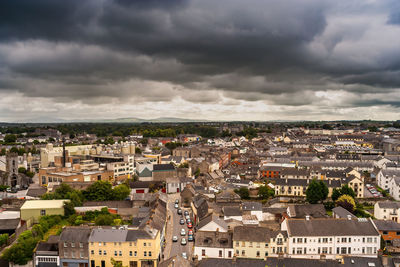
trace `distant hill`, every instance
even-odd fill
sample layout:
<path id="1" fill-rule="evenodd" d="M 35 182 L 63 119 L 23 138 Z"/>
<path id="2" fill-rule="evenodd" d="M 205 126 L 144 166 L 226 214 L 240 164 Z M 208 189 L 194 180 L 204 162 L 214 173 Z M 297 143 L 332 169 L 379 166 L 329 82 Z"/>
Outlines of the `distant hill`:
<path id="1" fill-rule="evenodd" d="M 126 118 L 106 119 L 90 119 L 70 120 L 66 120 L 57 118 L 39 117 L 39 118 L 20 120 L 12 123 L 78 123 L 82 123 L 86 122 L 91 123 L 143 123 L 147 122 L 152 123 L 170 123 L 193 122 L 204 122 L 208 120 L 196 120 L 180 118 L 172 117 L 163 117 L 152 119 L 144 119 L 133 117 Z"/>

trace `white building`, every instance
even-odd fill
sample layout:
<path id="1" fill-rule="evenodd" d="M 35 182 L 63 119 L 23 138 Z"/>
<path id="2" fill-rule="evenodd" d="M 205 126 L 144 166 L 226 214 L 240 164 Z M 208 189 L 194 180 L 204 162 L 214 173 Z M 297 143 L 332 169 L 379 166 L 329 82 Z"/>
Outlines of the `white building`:
<path id="1" fill-rule="evenodd" d="M 332 218 L 320 219 L 311 219 L 308 217 L 305 219 L 287 219 L 281 224 L 281 231 L 288 231 L 288 251 L 289 257 L 298 258 L 306 258 L 315 259 L 320 258 L 322 254 L 328 259 L 334 259 L 339 256 L 377 257 L 380 246 L 380 235 L 371 219 L 360 218 L 358 219 L 336 219 Z"/>
<path id="2" fill-rule="evenodd" d="M 379 220 L 391 220 L 397 222 L 399 222 L 400 208 L 400 202 L 390 201 L 383 201 L 375 203 L 374 208 L 374 217 Z"/>
<path id="3" fill-rule="evenodd" d="M 216 258 L 229 259 L 233 258 L 233 248 L 232 235 L 231 233 L 213 232 L 209 232 L 197 231 L 196 236 L 194 247 L 194 256 L 197 256 L 199 261 L 205 258 Z"/>
<path id="4" fill-rule="evenodd" d="M 378 186 L 387 191 L 391 194 L 390 189 L 391 189 L 390 182 L 391 179 L 396 177 L 400 177 L 400 170 L 385 169 L 381 169 L 377 175 L 377 180 Z"/>

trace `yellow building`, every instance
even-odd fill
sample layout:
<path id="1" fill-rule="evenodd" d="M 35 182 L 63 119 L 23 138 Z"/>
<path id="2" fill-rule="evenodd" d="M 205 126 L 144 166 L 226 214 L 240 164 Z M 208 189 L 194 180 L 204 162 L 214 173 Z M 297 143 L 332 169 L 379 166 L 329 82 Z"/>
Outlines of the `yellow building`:
<path id="1" fill-rule="evenodd" d="M 160 231 L 153 229 L 147 228 L 143 230 L 113 229 L 93 229 L 89 238 L 89 257 L 90 267 L 112 267 L 111 259 L 122 263 L 122 266 L 135 267 L 152 266 L 156 267 L 160 258 Z"/>
<path id="2" fill-rule="evenodd" d="M 241 258 L 263 259 L 266 257 L 283 253 L 287 253 L 287 233 L 280 231 L 273 231 L 269 228 L 254 226 L 238 226 L 234 228 L 233 237 L 233 243 L 234 253 L 236 257 Z"/>
<path id="3" fill-rule="evenodd" d="M 276 179 L 274 186 L 275 188 L 275 196 L 293 196 L 306 197 L 306 191 L 310 182 L 313 181 L 310 179 Z M 331 197 L 333 189 L 342 187 L 342 183 L 340 180 L 332 179 L 322 180 L 328 187 L 328 197 Z"/>
<path id="4" fill-rule="evenodd" d="M 48 215 L 64 215 L 64 202 L 68 201 L 70 200 L 27 200 L 23 205 L 20 210 L 21 220 L 28 221 L 34 223 L 38 223 L 41 216 Z"/>

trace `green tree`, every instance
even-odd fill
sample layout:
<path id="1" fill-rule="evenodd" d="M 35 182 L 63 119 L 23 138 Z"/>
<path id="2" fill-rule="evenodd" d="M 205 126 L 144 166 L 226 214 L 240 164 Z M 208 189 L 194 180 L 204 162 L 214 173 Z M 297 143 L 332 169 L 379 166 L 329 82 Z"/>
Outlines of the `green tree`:
<path id="1" fill-rule="evenodd" d="M 2 156 L 6 155 L 6 148 L 2 148 L 0 152 L 0 156 Z"/>
<path id="2" fill-rule="evenodd" d="M 123 200 L 127 198 L 130 194 L 130 189 L 127 185 L 123 184 L 116 186 L 113 190 L 113 199 L 116 200 Z"/>
<path id="3" fill-rule="evenodd" d="M 356 195 L 352 188 L 350 187 L 346 184 L 344 185 L 343 185 L 340 191 L 341 191 L 341 195 L 348 195 L 352 197 L 353 198 L 357 197 L 356 196 Z"/>
<path id="4" fill-rule="evenodd" d="M 135 147 L 135 154 L 141 154 L 142 152 L 142 151 L 139 147 Z"/>
<path id="5" fill-rule="evenodd" d="M 333 188 L 331 199 L 332 197 L 332 201 L 336 201 L 341 195 L 341 193 L 340 189 L 335 188 L 334 190 Z"/>
<path id="6" fill-rule="evenodd" d="M 113 198 L 113 192 L 111 183 L 110 183 L 106 181 L 96 181 L 96 182 L 89 186 L 83 193 L 83 194 L 87 200 L 92 200 L 101 201 L 112 200 Z"/>
<path id="7" fill-rule="evenodd" d="M 321 201 L 325 200 L 329 192 L 328 188 L 324 182 L 313 179 L 310 183 L 306 191 L 306 199 L 308 203 L 315 204 L 321 202 Z"/>
<path id="8" fill-rule="evenodd" d="M 349 195 L 343 195 L 339 197 L 339 198 L 336 202 L 337 205 L 342 207 L 352 213 L 354 210 L 356 206 L 354 199 Z"/>
<path id="9" fill-rule="evenodd" d="M 114 221 L 114 219 L 112 215 L 110 214 L 102 214 L 98 216 L 97 217 L 95 220 L 95 224 L 98 225 L 112 225 Z"/>
<path id="10" fill-rule="evenodd" d="M 4 138 L 4 142 L 8 144 L 15 143 L 17 140 L 17 136 L 13 134 L 7 134 Z"/>
<path id="11" fill-rule="evenodd" d="M 250 195 L 248 188 L 244 187 L 242 187 L 238 189 L 233 190 L 236 192 L 234 193 L 236 193 L 243 199 L 249 199 Z"/>
<path id="12" fill-rule="evenodd" d="M 70 201 L 64 203 L 64 210 L 65 216 L 69 217 L 70 216 L 74 214 L 75 214 L 74 204 Z"/>
<path id="13" fill-rule="evenodd" d="M 258 196 L 263 199 L 267 199 L 274 196 L 274 190 L 267 186 L 260 186 L 258 189 Z"/>
<path id="14" fill-rule="evenodd" d="M 0 246 L 5 245 L 3 244 L 7 244 L 7 243 L 9 236 L 6 232 L 5 234 L 1 234 L 0 237 Z"/>

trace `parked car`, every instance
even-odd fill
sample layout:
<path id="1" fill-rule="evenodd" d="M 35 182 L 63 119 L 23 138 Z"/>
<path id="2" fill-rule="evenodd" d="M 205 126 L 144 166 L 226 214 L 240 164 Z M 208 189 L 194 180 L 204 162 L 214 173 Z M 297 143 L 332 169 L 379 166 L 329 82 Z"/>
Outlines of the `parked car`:
<path id="1" fill-rule="evenodd" d="M 181 218 L 180 220 L 180 224 L 183 225 L 185 224 L 185 220 Z"/>
<path id="2" fill-rule="evenodd" d="M 175 204 L 179 204 L 179 199 L 176 199 L 175 202 Z"/>
<path id="3" fill-rule="evenodd" d="M 182 227 L 180 234 L 182 235 L 180 236 L 185 236 L 186 234 L 185 228 L 184 230 Z"/>
<path id="4" fill-rule="evenodd" d="M 186 220 L 190 220 L 190 216 L 189 215 L 185 215 Z"/>
<path id="5" fill-rule="evenodd" d="M 190 215 L 189 214 L 189 213 L 186 209 L 184 212 L 185 217 L 186 216 Z"/>
<path id="6" fill-rule="evenodd" d="M 193 230 L 191 229 L 188 230 L 188 235 L 193 235 Z"/>
<path id="7" fill-rule="evenodd" d="M 183 258 L 187 260 L 187 253 L 186 252 L 182 252 L 182 258 Z"/>
<path id="8" fill-rule="evenodd" d="M 174 206 L 177 210 L 179 207 L 179 206 L 176 202 Z"/>
<path id="9" fill-rule="evenodd" d="M 173 236 L 172 240 L 173 242 L 177 242 L 178 241 L 178 237 L 177 236 Z"/>
<path id="10" fill-rule="evenodd" d="M 189 224 L 187 223 L 191 223 L 190 217 L 189 219 L 186 219 L 186 223 Z"/>
<path id="11" fill-rule="evenodd" d="M 181 243 L 181 245 L 186 245 L 187 243 L 186 239 L 184 238 L 182 238 Z"/>
<path id="12" fill-rule="evenodd" d="M 192 228 L 193 227 L 191 222 L 190 221 L 187 225 L 188 228 Z"/>
<path id="13" fill-rule="evenodd" d="M 193 242 L 194 240 L 194 239 L 193 235 L 189 235 L 188 238 L 188 242 Z"/>
<path id="14" fill-rule="evenodd" d="M 177 211 L 178 216 L 179 215 L 182 215 L 182 210 L 179 208 Z"/>

